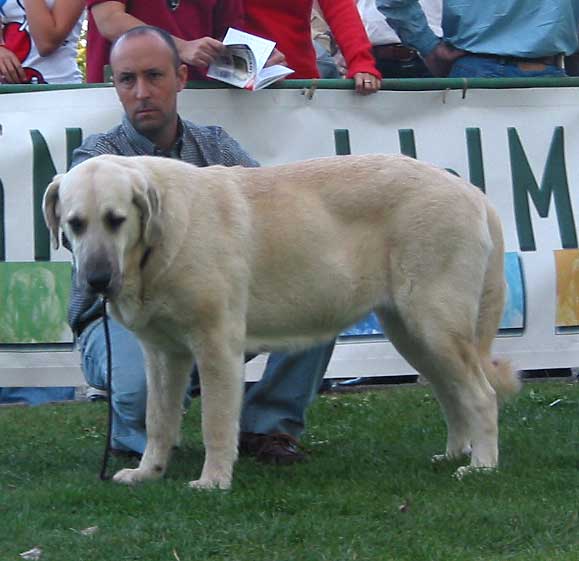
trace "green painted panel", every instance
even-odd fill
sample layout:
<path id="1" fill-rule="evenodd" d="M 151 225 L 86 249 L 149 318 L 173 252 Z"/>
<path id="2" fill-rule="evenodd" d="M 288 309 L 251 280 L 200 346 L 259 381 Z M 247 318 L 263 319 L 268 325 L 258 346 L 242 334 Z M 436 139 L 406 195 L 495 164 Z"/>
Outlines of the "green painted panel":
<path id="1" fill-rule="evenodd" d="M 351 155 L 351 150 L 349 133 L 349 129 L 335 129 L 334 132 L 335 149 L 336 155 Z"/>
<path id="2" fill-rule="evenodd" d="M 10 262 L 0 264 L 0 344 L 69 343 L 73 342 L 73 336 L 66 322 L 71 280 L 71 264 L 59 262 Z"/>

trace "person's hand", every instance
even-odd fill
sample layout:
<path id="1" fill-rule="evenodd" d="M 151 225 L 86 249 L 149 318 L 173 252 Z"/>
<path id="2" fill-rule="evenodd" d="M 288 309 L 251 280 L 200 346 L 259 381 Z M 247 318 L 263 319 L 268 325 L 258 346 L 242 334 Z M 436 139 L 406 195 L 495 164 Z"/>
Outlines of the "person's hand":
<path id="1" fill-rule="evenodd" d="M 468 53 L 462 50 L 457 49 L 441 41 L 424 59 L 425 64 L 434 77 L 447 77 L 449 74 L 455 61 Z"/>
<path id="2" fill-rule="evenodd" d="M 26 75 L 18 58 L 13 52 L 4 46 L 0 46 L 0 83 L 22 83 L 26 81 Z"/>
<path id="3" fill-rule="evenodd" d="M 182 62 L 192 66 L 203 67 L 210 65 L 213 62 L 225 51 L 225 47 L 222 42 L 210 37 L 205 37 L 191 41 L 182 41 L 179 45 L 179 52 Z"/>
<path id="4" fill-rule="evenodd" d="M 285 66 L 287 65 L 285 55 L 276 48 L 275 47 L 265 64 L 266 67 L 278 64 Z"/>
<path id="5" fill-rule="evenodd" d="M 376 92 L 380 89 L 381 83 L 380 79 L 373 75 L 368 73 L 360 72 L 361 73 L 356 73 L 353 77 L 355 81 L 355 89 L 356 93 L 363 95 L 371 94 Z"/>

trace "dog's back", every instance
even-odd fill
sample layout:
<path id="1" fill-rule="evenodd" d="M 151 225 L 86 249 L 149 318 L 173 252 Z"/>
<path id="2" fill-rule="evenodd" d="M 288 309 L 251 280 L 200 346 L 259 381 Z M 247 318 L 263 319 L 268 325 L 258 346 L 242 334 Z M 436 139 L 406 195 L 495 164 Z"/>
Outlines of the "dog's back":
<path id="1" fill-rule="evenodd" d="M 273 346 L 277 337 L 282 346 L 294 339 L 296 343 L 330 337 L 363 317 L 375 307 L 393 305 L 392 278 L 393 255 L 403 251 L 408 274 L 428 278 L 443 252 L 453 254 L 456 246 L 470 243 L 467 231 L 485 230 L 485 199 L 478 190 L 447 172 L 402 156 L 371 155 L 327 158 L 262 169 L 237 170 L 250 211 L 252 234 L 250 299 L 248 309 L 248 335 L 253 342 Z M 472 241 L 483 235 L 477 232 Z"/>

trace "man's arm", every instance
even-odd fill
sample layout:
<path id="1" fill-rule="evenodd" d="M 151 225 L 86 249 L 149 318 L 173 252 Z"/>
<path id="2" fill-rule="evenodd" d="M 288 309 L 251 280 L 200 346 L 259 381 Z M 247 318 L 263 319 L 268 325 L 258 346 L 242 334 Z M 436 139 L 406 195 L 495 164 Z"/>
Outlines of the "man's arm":
<path id="1" fill-rule="evenodd" d="M 85 4 L 85 0 L 61 0 L 54 2 L 51 9 L 46 3 L 33 0 L 24 0 L 24 5 L 31 34 L 40 56 L 48 56 L 58 49 L 74 27 L 82 14 Z"/>
<path id="2" fill-rule="evenodd" d="M 130 29 L 141 25 L 145 25 L 143 21 L 127 13 L 125 3 L 110 0 L 96 4 L 90 8 L 91 13 L 93 16 L 98 29 L 101 35 L 111 42 Z"/>
<path id="3" fill-rule="evenodd" d="M 403 43 L 411 46 L 418 50 L 423 59 L 426 66 L 434 76 L 443 77 L 448 75 L 455 61 L 460 57 L 464 56 L 465 52 L 446 43 L 440 38 L 436 36 L 428 24 L 425 14 L 417 0 L 376 0 L 377 9 L 386 17 L 388 23 L 398 35 Z"/>
<path id="4" fill-rule="evenodd" d="M 440 40 L 433 32 L 429 26 L 426 17 L 418 0 L 376 0 L 376 5 L 378 9 L 386 18 L 388 23 L 394 30 L 404 44 L 411 46 L 418 50 L 422 57 L 426 58 L 431 51 L 439 44 Z"/>
<path id="5" fill-rule="evenodd" d="M 109 0 L 92 5 L 90 9 L 99 32 L 108 40 L 112 42 L 125 32 L 135 27 L 146 24 L 141 20 L 127 13 L 125 3 L 113 0 Z M 224 50 L 223 43 L 211 37 L 205 37 L 191 41 L 186 41 L 177 37 L 173 36 L 181 59 L 185 64 L 204 67 L 214 61 Z"/>

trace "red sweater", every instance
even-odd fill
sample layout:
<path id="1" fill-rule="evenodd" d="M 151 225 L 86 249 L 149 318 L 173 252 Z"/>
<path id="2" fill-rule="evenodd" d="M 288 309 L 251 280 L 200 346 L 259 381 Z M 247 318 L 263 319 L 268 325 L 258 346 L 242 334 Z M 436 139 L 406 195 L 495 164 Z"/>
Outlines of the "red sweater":
<path id="1" fill-rule="evenodd" d="M 279 50 L 285 55 L 288 67 L 296 71 L 288 78 L 303 79 L 320 78 L 316 65 L 316 57 L 311 37 L 311 27 L 310 20 L 314 0 L 245 0 L 245 30 L 256 35 L 275 41 Z M 352 78 L 356 73 L 365 72 L 381 78 L 380 72 L 376 69 L 370 43 L 357 9 L 353 0 L 319 0 L 319 4 L 325 18 L 347 63 L 347 77 Z"/>
<path id="2" fill-rule="evenodd" d="M 173 11 L 169 9 L 167 0 L 115 0 L 124 4 L 126 12 L 141 20 L 146 24 L 155 25 L 164 29 L 176 37 L 186 40 L 193 40 L 208 36 L 221 40 L 229 27 L 241 27 L 243 14 L 241 0 L 181 0 L 178 8 Z M 87 43 L 87 82 L 103 82 L 103 66 L 109 63 L 110 43 L 99 33 L 90 11 L 92 7 L 108 0 L 88 0 L 89 20 Z M 189 67 L 189 80 L 196 80 L 205 79 L 206 69 Z"/>

